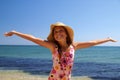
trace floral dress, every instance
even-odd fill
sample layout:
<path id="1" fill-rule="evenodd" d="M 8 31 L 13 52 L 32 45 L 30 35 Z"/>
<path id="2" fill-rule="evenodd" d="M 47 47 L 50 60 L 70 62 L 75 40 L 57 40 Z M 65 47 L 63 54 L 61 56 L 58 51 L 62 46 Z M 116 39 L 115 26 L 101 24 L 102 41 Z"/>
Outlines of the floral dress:
<path id="1" fill-rule="evenodd" d="M 73 46 L 70 46 L 70 48 L 69 52 L 62 52 L 61 58 L 59 60 L 59 54 L 57 49 L 55 49 L 55 51 L 52 55 L 53 62 L 53 66 L 49 76 L 48 79 L 49 80 L 70 80 L 71 76 L 71 72 L 73 64 L 74 58 L 74 50 Z"/>

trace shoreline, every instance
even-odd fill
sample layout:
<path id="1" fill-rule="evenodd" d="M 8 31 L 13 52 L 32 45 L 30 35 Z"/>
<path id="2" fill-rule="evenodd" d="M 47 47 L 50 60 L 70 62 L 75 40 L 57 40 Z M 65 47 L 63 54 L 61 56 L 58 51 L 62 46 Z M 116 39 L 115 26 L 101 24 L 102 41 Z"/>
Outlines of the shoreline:
<path id="1" fill-rule="evenodd" d="M 27 73 L 24 72 L 19 70 L 0 70 L 0 80 L 48 80 L 48 76 L 40 75 L 34 75 Z M 86 76 L 78 76 L 76 77 L 72 77 L 71 80 L 94 80 Z"/>

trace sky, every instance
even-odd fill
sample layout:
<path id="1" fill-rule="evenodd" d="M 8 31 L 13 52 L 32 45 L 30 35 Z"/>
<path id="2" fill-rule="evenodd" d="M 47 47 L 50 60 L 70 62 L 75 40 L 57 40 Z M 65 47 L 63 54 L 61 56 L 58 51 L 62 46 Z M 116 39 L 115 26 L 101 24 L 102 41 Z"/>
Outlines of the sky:
<path id="1" fill-rule="evenodd" d="M 85 42 L 89 41 L 94 40 L 104 39 L 108 37 L 112 37 L 114 39 L 118 41 L 118 42 L 115 43 L 109 42 L 101 45 L 104 46 L 120 46 L 120 0 L 0 0 L 0 45 L 35 45 L 35 44 L 27 40 L 26 40 L 14 35 L 15 36 L 9 37 L 5 37 L 3 34 L 10 31 L 15 30 L 26 34 L 30 34 L 34 36 L 42 39 L 46 39 L 50 31 L 50 25 L 57 22 L 62 22 L 65 24 L 70 26 L 74 31 L 74 41 Z"/>

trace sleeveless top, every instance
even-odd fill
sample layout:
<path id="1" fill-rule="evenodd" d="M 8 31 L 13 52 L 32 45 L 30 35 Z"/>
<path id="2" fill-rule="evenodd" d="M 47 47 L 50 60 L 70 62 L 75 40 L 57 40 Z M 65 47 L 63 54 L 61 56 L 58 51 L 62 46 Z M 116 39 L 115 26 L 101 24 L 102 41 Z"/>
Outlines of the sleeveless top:
<path id="1" fill-rule="evenodd" d="M 59 54 L 57 48 L 55 50 L 53 54 L 52 55 L 53 62 L 53 66 L 49 75 L 48 80 L 70 80 L 71 76 L 71 71 L 73 66 L 74 58 L 74 52 L 75 52 L 73 47 L 71 44 L 69 51 L 67 52 L 62 52 L 61 58 L 59 60 Z"/>

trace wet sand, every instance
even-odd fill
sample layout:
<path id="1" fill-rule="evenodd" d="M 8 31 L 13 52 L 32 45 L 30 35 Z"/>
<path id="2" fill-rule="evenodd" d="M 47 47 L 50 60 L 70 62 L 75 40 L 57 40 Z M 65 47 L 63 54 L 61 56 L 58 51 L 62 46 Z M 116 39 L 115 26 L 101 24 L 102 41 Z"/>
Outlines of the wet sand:
<path id="1" fill-rule="evenodd" d="M 32 75 L 28 73 L 22 72 L 24 71 L 14 70 L 0 70 L 0 80 L 48 80 L 47 77 L 47 76 L 36 75 Z M 92 80 L 92 79 L 86 76 L 82 76 L 78 77 L 72 77 L 72 80 Z"/>

